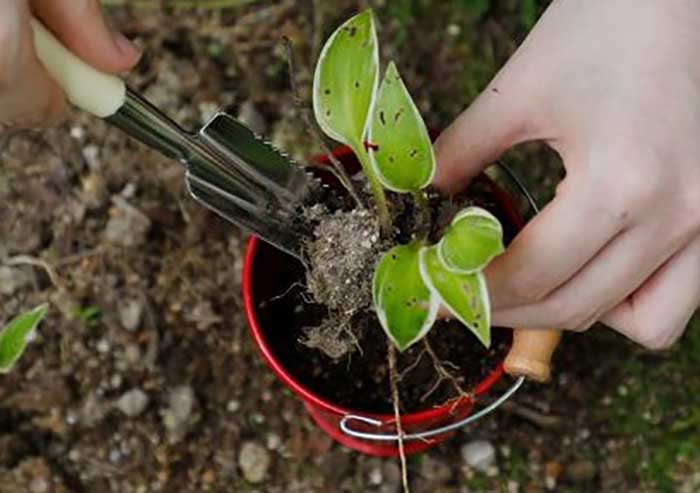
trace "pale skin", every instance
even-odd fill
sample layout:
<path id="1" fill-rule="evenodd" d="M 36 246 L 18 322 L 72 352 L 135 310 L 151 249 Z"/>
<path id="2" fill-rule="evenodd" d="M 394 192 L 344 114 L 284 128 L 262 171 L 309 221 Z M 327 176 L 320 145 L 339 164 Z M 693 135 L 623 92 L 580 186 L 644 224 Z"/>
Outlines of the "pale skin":
<path id="1" fill-rule="evenodd" d="M 700 168 L 696 161 L 700 155 L 700 40 L 700 2 L 692 0 L 555 0 L 526 41 L 481 95 L 438 140 L 436 146 L 439 168 L 435 183 L 448 192 L 456 192 L 491 161 L 516 144 L 533 140 L 545 141 L 562 156 L 567 173 L 553 201 L 542 212 L 487 269 L 495 324 L 531 328 L 583 330 L 600 320 L 640 344 L 653 349 L 665 349 L 679 338 L 700 299 Z M 109 29 L 95 0 L 1 0 L 0 5 L 0 127 L 28 127 L 55 121 L 64 113 L 65 98 L 37 61 L 31 41 L 30 12 L 41 19 L 72 51 L 97 68 L 112 73 L 128 70 L 138 61 L 139 53 L 124 37 Z"/>
<path id="2" fill-rule="evenodd" d="M 700 59 L 696 54 L 700 43 L 700 2 L 687 0 L 556 0 L 517 52 L 474 103 L 455 122 L 436 143 L 439 168 L 436 185 L 454 193 L 487 164 L 514 145 L 531 140 L 543 140 L 562 156 L 567 176 L 557 189 L 556 198 L 523 230 L 506 251 L 486 269 L 496 324 L 529 328 L 584 330 L 599 320 L 649 349 L 666 349 L 679 338 L 700 301 Z"/>
<path id="3" fill-rule="evenodd" d="M 106 22 L 97 0 L 1 0 L 0 5 L 0 128 L 22 128 L 53 123 L 59 120 L 64 112 L 66 104 L 63 92 L 52 80 L 37 60 L 33 45 L 29 19 L 32 14 L 38 18 L 74 52 L 90 64 L 106 72 L 116 73 L 133 68 L 140 56 L 138 51 L 127 38 L 110 28 Z"/>

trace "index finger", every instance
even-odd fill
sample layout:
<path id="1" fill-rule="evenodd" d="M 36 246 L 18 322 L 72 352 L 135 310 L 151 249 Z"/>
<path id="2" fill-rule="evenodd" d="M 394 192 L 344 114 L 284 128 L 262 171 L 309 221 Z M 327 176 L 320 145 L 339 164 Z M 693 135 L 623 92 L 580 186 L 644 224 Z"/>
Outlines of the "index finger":
<path id="1" fill-rule="evenodd" d="M 623 230 L 624 226 L 620 218 L 607 211 L 596 201 L 582 195 L 581 188 L 569 187 L 559 194 L 519 233 L 501 256 L 495 258 L 486 269 L 487 280 L 492 298 L 492 306 L 499 309 L 515 307 L 539 301 L 571 278 L 618 234 Z"/>

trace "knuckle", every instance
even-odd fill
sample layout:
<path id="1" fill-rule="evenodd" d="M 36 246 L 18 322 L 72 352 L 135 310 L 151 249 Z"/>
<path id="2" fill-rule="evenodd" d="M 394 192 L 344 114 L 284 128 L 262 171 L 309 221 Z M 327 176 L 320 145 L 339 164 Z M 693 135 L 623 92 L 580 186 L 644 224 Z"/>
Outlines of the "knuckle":
<path id="1" fill-rule="evenodd" d="M 646 209 L 656 203 L 657 199 L 658 187 L 656 180 L 649 179 L 635 173 L 622 173 L 620 178 L 624 182 L 616 184 L 616 190 L 606 194 L 606 197 L 610 197 L 609 204 L 609 213 L 613 215 L 615 219 L 623 223 L 628 223 L 631 217 Z"/>
<path id="2" fill-rule="evenodd" d="M 653 157 L 644 156 L 637 152 L 624 152 L 620 151 L 613 156 L 608 156 L 600 158 L 603 163 L 612 163 L 608 168 L 600 170 L 600 166 L 593 167 L 588 177 L 588 185 L 584 191 L 593 213 L 607 218 L 612 222 L 623 225 L 628 225 L 633 219 L 652 207 L 658 206 L 658 202 L 664 186 L 668 179 L 662 172 L 664 167 L 659 167 Z M 593 196 L 604 197 L 604 200 L 590 201 Z M 612 177 L 610 169 L 618 169 Z M 621 167 L 619 163 L 633 163 Z"/>

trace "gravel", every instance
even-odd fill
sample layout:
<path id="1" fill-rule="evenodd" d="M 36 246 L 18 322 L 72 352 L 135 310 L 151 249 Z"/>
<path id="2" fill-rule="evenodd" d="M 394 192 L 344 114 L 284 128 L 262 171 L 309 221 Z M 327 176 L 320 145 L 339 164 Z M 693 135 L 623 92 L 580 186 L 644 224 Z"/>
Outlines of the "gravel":
<path id="1" fill-rule="evenodd" d="M 496 457 L 496 451 L 494 447 L 489 441 L 483 440 L 477 440 L 466 444 L 461 449 L 461 455 L 465 464 L 474 469 L 480 472 L 487 473 L 495 463 Z"/>
<path id="2" fill-rule="evenodd" d="M 107 241 L 117 246 L 126 247 L 137 247 L 144 244 L 151 227 L 151 222 L 148 217 L 121 197 L 113 195 L 112 200 L 114 206 L 110 211 L 110 217 L 105 230 L 105 237 Z"/>
<path id="3" fill-rule="evenodd" d="M 175 435 L 182 435 L 190 419 L 193 410 L 196 404 L 196 399 L 192 387 L 184 385 L 177 387 L 170 391 L 168 399 L 169 407 L 162 412 L 162 415 L 164 424 L 169 431 Z"/>
<path id="4" fill-rule="evenodd" d="M 238 462 L 245 480 L 251 483 L 259 483 L 265 480 L 267 476 L 271 461 L 270 455 L 264 447 L 254 442 L 245 442 L 242 446 L 239 455 Z"/>
<path id="5" fill-rule="evenodd" d="M 116 407 L 124 414 L 129 417 L 135 417 L 143 413 L 148 406 L 150 400 L 147 394 L 140 389 L 133 389 L 123 394 L 116 402 Z"/>
<path id="6" fill-rule="evenodd" d="M 122 327 L 128 331 L 133 332 L 140 326 L 144 311 L 144 305 L 140 300 L 132 299 L 128 299 L 119 303 L 118 308 L 119 316 Z"/>

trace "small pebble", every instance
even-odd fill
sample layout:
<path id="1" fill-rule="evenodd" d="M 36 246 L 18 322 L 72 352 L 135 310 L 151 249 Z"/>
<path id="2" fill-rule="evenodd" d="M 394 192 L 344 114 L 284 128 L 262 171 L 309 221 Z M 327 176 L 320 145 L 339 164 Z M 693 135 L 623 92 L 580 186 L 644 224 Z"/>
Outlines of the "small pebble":
<path id="1" fill-rule="evenodd" d="M 281 439 L 277 434 L 273 433 L 268 433 L 267 437 L 266 438 L 266 445 L 269 450 L 277 450 L 281 445 Z"/>
<path id="2" fill-rule="evenodd" d="M 228 412 L 233 413 L 234 413 L 240 409 L 240 403 L 238 400 L 232 399 L 227 403 L 227 407 L 226 408 Z"/>
<path id="3" fill-rule="evenodd" d="M 110 211 L 110 218 L 106 225 L 104 233 L 108 242 L 121 247 L 138 247 L 145 243 L 149 231 L 152 225 L 151 221 L 146 215 L 130 204 L 122 197 L 116 195 L 111 198 L 114 206 Z"/>
<path id="4" fill-rule="evenodd" d="M 189 386 L 184 385 L 175 388 L 170 393 L 168 401 L 169 405 L 168 409 L 163 412 L 163 420 L 165 425 L 170 431 L 178 433 L 188 422 L 195 405 L 196 401 L 193 389 Z"/>
<path id="5" fill-rule="evenodd" d="M 29 486 L 30 493 L 45 493 L 49 492 L 50 485 L 48 481 L 44 478 L 39 477 L 32 480 Z"/>
<path id="6" fill-rule="evenodd" d="M 131 332 L 135 331 L 140 326 L 144 310 L 144 304 L 138 300 L 130 299 L 119 304 L 118 309 L 121 324 L 124 329 Z"/>
<path id="7" fill-rule="evenodd" d="M 242 447 L 239 453 L 238 462 L 244 477 L 249 483 L 260 483 L 266 478 L 271 461 L 269 453 L 265 448 L 254 442 L 245 442 Z"/>
<path id="8" fill-rule="evenodd" d="M 545 476 L 545 485 L 546 489 L 550 490 L 554 490 L 556 488 L 557 482 L 555 478 L 549 476 Z"/>
<path id="9" fill-rule="evenodd" d="M 242 103 L 238 115 L 238 119 L 244 123 L 255 133 L 259 135 L 264 135 L 267 130 L 267 124 L 264 118 L 252 101 L 247 100 Z"/>
<path id="10" fill-rule="evenodd" d="M 135 417 L 141 414 L 147 407 L 149 403 L 149 398 L 147 394 L 140 389 L 133 389 L 123 394 L 116 403 L 117 408 L 128 417 Z"/>
<path id="11" fill-rule="evenodd" d="M 83 127 L 79 126 L 72 126 L 70 130 L 70 136 L 74 139 L 78 140 L 82 140 L 85 136 L 85 131 Z"/>
<path id="12" fill-rule="evenodd" d="M 105 339 L 100 339 L 97 344 L 97 349 L 99 353 L 105 354 L 109 352 L 111 348 L 110 344 L 108 343 L 110 342 Z"/>
<path id="13" fill-rule="evenodd" d="M 375 467 L 370 471 L 369 476 L 369 484 L 374 485 L 380 485 L 383 481 L 383 475 L 381 470 L 379 467 Z"/>
<path id="14" fill-rule="evenodd" d="M 72 426 L 78 423 L 78 418 L 75 412 L 71 411 L 70 411 L 66 413 L 66 422 L 67 424 Z"/>
<path id="15" fill-rule="evenodd" d="M 464 445 L 461 449 L 461 453 L 464 463 L 480 472 L 486 473 L 494 465 L 496 458 L 496 451 L 493 445 L 489 442 L 485 440 L 477 440 Z"/>
<path id="16" fill-rule="evenodd" d="M 123 381 L 122 375 L 116 374 L 111 377 L 110 381 L 110 385 L 112 389 L 117 389 L 122 385 Z"/>
<path id="17" fill-rule="evenodd" d="M 121 460 L 122 456 L 121 452 L 117 449 L 111 449 L 109 455 L 109 461 L 114 464 L 118 463 Z"/>
<path id="18" fill-rule="evenodd" d="M 99 158 L 99 148 L 95 145 L 88 145 L 82 149 L 82 155 L 91 171 L 95 171 L 100 169 L 101 165 Z"/>

